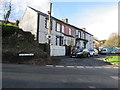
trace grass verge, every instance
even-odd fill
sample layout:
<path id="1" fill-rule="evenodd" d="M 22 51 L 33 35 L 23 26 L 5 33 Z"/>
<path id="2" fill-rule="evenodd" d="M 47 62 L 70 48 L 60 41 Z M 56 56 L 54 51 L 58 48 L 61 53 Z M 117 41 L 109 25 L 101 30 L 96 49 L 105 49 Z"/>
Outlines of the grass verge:
<path id="1" fill-rule="evenodd" d="M 120 56 L 118 55 L 116 56 L 111 56 L 105 60 L 107 61 L 108 62 L 109 62 L 114 65 L 120 66 Z"/>

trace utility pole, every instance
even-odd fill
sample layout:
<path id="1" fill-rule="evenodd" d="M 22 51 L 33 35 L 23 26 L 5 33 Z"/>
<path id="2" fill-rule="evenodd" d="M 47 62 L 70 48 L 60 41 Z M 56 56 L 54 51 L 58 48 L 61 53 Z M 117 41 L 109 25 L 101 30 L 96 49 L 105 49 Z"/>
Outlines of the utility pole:
<path id="1" fill-rule="evenodd" d="M 52 0 L 50 0 L 50 10 L 48 12 L 49 16 L 48 20 L 49 18 L 49 22 L 48 27 L 49 25 L 48 30 L 48 34 L 47 37 L 49 46 L 50 45 L 51 33 L 51 18 L 52 6 Z"/>
<path id="2" fill-rule="evenodd" d="M 48 27 L 47 40 L 48 47 L 47 45 L 48 49 L 47 49 L 49 56 L 50 54 L 50 50 L 51 38 L 52 38 L 51 33 L 51 18 L 52 6 L 52 0 L 50 0 L 50 8 L 48 12 L 49 15 L 48 20 L 49 20 Z"/>

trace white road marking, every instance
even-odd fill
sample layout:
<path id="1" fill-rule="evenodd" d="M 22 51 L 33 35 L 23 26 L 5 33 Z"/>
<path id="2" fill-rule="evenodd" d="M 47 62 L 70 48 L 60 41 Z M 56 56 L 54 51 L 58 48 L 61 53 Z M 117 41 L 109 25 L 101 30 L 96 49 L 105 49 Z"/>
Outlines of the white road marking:
<path id="1" fill-rule="evenodd" d="M 112 78 L 118 80 L 120 78 L 117 76 L 109 76 Z"/>
<path id="2" fill-rule="evenodd" d="M 111 68 L 113 67 L 109 67 L 105 66 L 107 67 L 102 67 L 105 68 Z"/>
<path id="3" fill-rule="evenodd" d="M 65 66 L 69 68 L 74 68 L 74 66 Z"/>
<path id="4" fill-rule="evenodd" d="M 45 65 L 48 67 L 53 67 L 53 65 Z"/>
<path id="5" fill-rule="evenodd" d="M 76 66 L 76 68 L 85 68 L 82 66 Z"/>
<path id="6" fill-rule="evenodd" d="M 90 88 L 97 88 L 94 86 L 87 86 Z"/>
<path id="7" fill-rule="evenodd" d="M 48 67 L 59 67 L 63 68 L 61 67 L 74 68 L 117 68 L 119 67 L 114 67 L 110 66 L 112 67 L 108 66 L 68 66 L 56 65 L 57 66 L 49 65 L 45 65 Z"/>
<path id="8" fill-rule="evenodd" d="M 95 68 L 102 68 L 104 67 L 100 67 L 96 66 Z"/>
<path id="9" fill-rule="evenodd" d="M 87 68 L 93 68 L 95 67 L 89 66 L 84 67 Z"/>
<path id="10" fill-rule="evenodd" d="M 63 67 L 65 66 L 61 66 L 57 65 L 54 67 Z"/>

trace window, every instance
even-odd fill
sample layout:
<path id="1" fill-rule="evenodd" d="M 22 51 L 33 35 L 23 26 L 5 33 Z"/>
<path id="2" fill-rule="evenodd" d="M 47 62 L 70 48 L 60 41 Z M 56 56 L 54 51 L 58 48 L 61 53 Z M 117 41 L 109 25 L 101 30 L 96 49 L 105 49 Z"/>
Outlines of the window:
<path id="1" fill-rule="evenodd" d="M 60 35 L 60 46 L 62 46 L 64 42 L 63 39 L 62 35 L 61 37 Z"/>
<path id="2" fill-rule="evenodd" d="M 76 35 L 78 35 L 78 30 L 76 30 Z"/>
<path id="3" fill-rule="evenodd" d="M 56 45 L 58 46 L 62 46 L 64 43 L 64 38 L 61 36 L 56 36 Z"/>
<path id="4" fill-rule="evenodd" d="M 72 35 L 72 30 L 73 29 L 69 28 L 69 35 Z"/>
<path id="5" fill-rule="evenodd" d="M 45 28 L 48 29 L 49 27 L 49 22 L 48 18 L 45 18 Z M 51 19 L 51 29 L 49 30 L 52 30 L 52 25 L 53 21 Z"/>
<path id="6" fill-rule="evenodd" d="M 79 30 L 78 35 L 78 37 L 81 38 L 81 32 Z"/>
<path id="7" fill-rule="evenodd" d="M 72 36 L 75 37 L 76 35 L 76 30 L 74 29 L 72 29 Z"/>
<path id="8" fill-rule="evenodd" d="M 80 39 L 82 37 L 82 33 L 80 31 Z"/>
<path id="9" fill-rule="evenodd" d="M 59 46 L 59 36 L 56 36 L 56 45 Z"/>
<path id="10" fill-rule="evenodd" d="M 66 25 L 66 34 L 69 35 L 69 29 Z"/>
<path id="11" fill-rule="evenodd" d="M 86 39 L 86 36 L 84 32 L 83 35 L 83 39 Z"/>
<path id="12" fill-rule="evenodd" d="M 45 28 L 49 29 L 48 28 L 48 24 L 49 26 L 48 22 L 49 24 L 48 18 L 45 18 Z"/>
<path id="13" fill-rule="evenodd" d="M 74 37 L 76 37 L 76 30 L 74 28 Z"/>
<path id="14" fill-rule="evenodd" d="M 62 25 L 62 33 L 64 33 L 64 25 Z"/>
<path id="15" fill-rule="evenodd" d="M 64 45 L 64 37 L 62 37 L 61 41 L 61 45 Z"/>
<path id="16" fill-rule="evenodd" d="M 86 39 L 86 34 L 84 32 L 84 39 Z"/>
<path id="17" fill-rule="evenodd" d="M 60 32 L 60 26 L 62 26 L 58 23 L 56 23 L 56 31 Z"/>

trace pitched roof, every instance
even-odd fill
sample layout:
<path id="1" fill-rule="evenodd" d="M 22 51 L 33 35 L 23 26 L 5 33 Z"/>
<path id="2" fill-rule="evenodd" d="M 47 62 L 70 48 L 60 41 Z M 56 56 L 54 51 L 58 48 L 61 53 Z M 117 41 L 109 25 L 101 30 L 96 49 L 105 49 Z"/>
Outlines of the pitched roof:
<path id="1" fill-rule="evenodd" d="M 70 26 L 76 28 L 76 29 L 84 32 L 89 34 L 93 36 L 92 34 L 91 34 L 86 31 L 84 31 L 84 30 L 70 24 L 66 23 L 61 20 L 58 19 L 52 16 L 51 17 L 51 18 L 56 20 L 60 22 Z M 28 7 L 33 10 L 39 14 L 40 14 L 47 17 L 49 15 L 47 14 L 46 14 L 40 11 L 33 8 L 29 6 Z"/>

